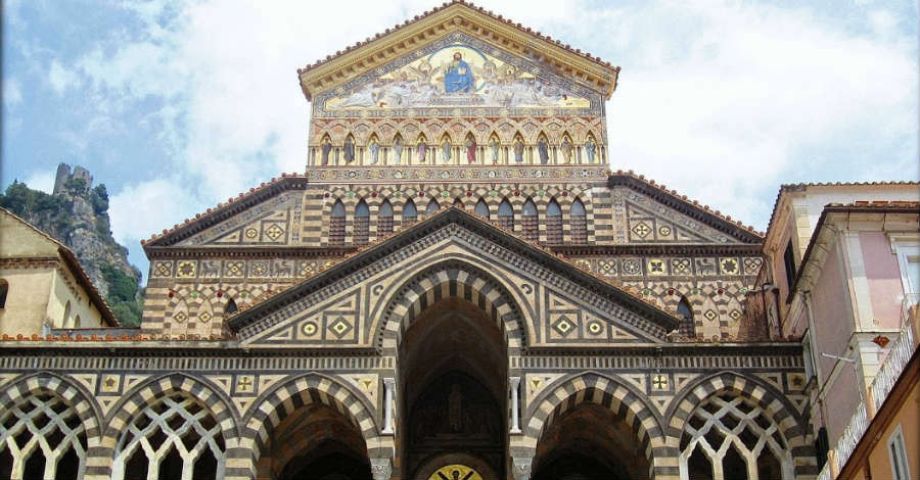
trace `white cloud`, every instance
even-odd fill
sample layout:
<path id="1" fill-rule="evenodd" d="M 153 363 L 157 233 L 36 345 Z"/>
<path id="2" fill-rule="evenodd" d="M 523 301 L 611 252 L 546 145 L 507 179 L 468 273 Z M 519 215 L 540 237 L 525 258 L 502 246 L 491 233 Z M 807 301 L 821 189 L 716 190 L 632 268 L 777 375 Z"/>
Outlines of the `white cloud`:
<path id="1" fill-rule="evenodd" d="M 23 181 L 29 188 L 42 191 L 49 194 L 53 191 L 55 175 L 55 172 L 49 171 L 35 171 L 28 175 Z"/>
<path id="2" fill-rule="evenodd" d="M 535 8 L 533 1 L 494 1 L 481 2 L 489 9 L 622 65 L 620 87 L 607 107 L 613 168 L 632 168 L 747 221 L 764 222 L 779 184 L 806 166 L 811 171 L 834 171 L 836 157 L 802 159 L 807 149 L 848 144 L 855 136 L 879 142 L 904 137 L 906 156 L 916 155 L 916 46 L 891 31 L 892 16 L 877 8 L 864 19 L 869 33 L 853 34 L 806 9 L 786 9 L 753 3 L 660 2 L 602 7 L 586 2 L 556 2 Z M 113 196 L 113 227 L 122 240 L 142 238 L 282 171 L 303 171 L 310 106 L 300 92 L 294 70 L 432 8 L 427 0 L 397 2 L 257 3 L 241 1 L 205 1 L 177 5 L 167 2 L 131 6 L 143 20 L 144 36 L 92 47 L 73 65 L 114 109 L 152 96 L 164 99 L 166 106 L 149 117 L 164 123 L 162 138 L 174 152 L 166 170 L 174 172 L 170 180 L 156 179 L 130 185 Z M 64 90 L 77 81 L 68 68 L 58 65 L 56 90 Z M 904 159 L 890 159 L 891 164 L 903 164 Z"/>
<path id="3" fill-rule="evenodd" d="M 18 105 L 22 102 L 23 98 L 22 90 L 19 82 L 14 78 L 8 77 L 2 79 L 3 106 L 9 108 Z"/>
<path id="4" fill-rule="evenodd" d="M 71 88 L 78 86 L 80 80 L 78 74 L 62 65 L 60 61 L 53 59 L 48 71 L 48 82 L 56 94 L 61 95 Z"/>

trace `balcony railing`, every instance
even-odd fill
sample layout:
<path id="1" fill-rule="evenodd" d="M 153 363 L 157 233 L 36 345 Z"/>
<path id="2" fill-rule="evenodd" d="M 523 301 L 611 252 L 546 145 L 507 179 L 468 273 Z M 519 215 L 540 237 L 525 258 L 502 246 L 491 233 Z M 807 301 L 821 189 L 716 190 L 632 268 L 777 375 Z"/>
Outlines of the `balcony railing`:
<path id="1" fill-rule="evenodd" d="M 817 480 L 831 480 L 836 477 L 847 462 L 866 431 L 874 416 L 882 406 L 917 348 L 920 335 L 920 306 L 918 302 L 920 294 L 910 294 L 905 297 L 902 307 L 902 327 L 897 339 L 892 342 L 888 354 L 883 361 L 876 376 L 869 389 L 872 408 L 869 412 L 864 402 L 860 402 L 843 433 L 837 441 L 836 447 L 829 453 L 828 460 L 818 475 Z"/>

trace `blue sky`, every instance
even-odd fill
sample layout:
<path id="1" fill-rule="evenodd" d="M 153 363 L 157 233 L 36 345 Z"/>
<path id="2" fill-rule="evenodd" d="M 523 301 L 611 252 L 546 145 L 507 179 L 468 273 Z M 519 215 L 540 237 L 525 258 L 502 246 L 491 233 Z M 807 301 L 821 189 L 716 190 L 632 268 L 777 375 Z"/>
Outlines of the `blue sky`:
<path id="1" fill-rule="evenodd" d="M 130 259 L 148 273 L 138 241 L 284 172 L 304 171 L 309 107 L 297 86 L 296 69 L 434 7 L 435 2 L 409 1 L 323 2 L 170 1 L 8 0 L 3 3 L 3 50 L 2 185 L 18 180 L 48 191 L 58 162 L 85 165 L 110 190 L 113 232 L 130 249 Z M 805 2 L 559 1 L 509 0 L 477 3 L 622 67 L 619 88 L 607 106 L 612 169 L 631 169 L 764 230 L 780 184 L 806 181 L 849 181 L 918 179 L 918 18 L 915 1 L 830 0 Z"/>

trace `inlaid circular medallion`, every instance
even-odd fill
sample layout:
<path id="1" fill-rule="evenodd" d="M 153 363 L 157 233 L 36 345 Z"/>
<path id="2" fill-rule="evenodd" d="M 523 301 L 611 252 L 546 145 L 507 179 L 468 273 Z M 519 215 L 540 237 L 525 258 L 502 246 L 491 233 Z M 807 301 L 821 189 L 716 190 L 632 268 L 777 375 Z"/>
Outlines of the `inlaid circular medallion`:
<path id="1" fill-rule="evenodd" d="M 437 470 L 430 476 L 428 480 L 482 480 L 482 476 L 475 470 L 465 465 L 459 464 L 454 464 L 450 465 L 447 465 Z"/>

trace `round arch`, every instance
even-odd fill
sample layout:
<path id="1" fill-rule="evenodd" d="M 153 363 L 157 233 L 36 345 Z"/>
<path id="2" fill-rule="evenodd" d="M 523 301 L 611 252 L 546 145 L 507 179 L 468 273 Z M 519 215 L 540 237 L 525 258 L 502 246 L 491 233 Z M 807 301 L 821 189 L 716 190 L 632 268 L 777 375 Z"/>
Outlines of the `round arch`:
<path id="1" fill-rule="evenodd" d="M 393 284 L 400 286 L 388 294 L 390 300 L 385 303 L 376 332 L 376 343 L 378 347 L 398 347 L 402 337 L 420 313 L 443 298 L 454 297 L 462 298 L 483 310 L 498 326 L 505 337 L 509 350 L 517 350 L 526 344 L 526 331 L 520 303 L 502 281 L 475 264 L 468 258 L 439 258 L 436 263 L 411 270 Z M 392 340 L 392 346 L 386 340 Z"/>
<path id="2" fill-rule="evenodd" d="M 632 427 L 651 467 L 656 468 L 656 458 L 655 451 L 666 447 L 660 418 L 652 406 L 643 399 L 647 397 L 628 384 L 595 372 L 573 374 L 545 387 L 527 408 L 528 416 L 524 418 L 525 434 L 533 440 L 536 445 L 555 420 L 567 411 L 583 403 L 596 404 L 611 410 L 616 416 L 622 416 L 627 424 Z"/>

